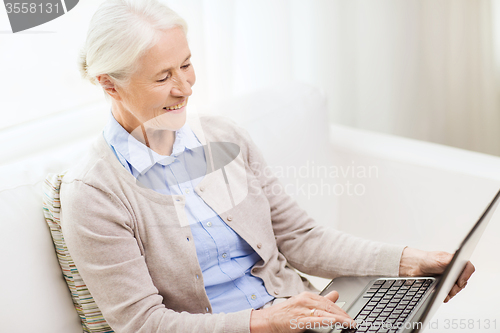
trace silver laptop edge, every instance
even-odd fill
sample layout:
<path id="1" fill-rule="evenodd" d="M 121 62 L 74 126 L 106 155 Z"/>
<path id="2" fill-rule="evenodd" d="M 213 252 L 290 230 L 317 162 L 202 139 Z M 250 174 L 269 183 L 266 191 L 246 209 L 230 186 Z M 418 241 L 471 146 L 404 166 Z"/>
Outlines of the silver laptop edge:
<path id="1" fill-rule="evenodd" d="M 363 298 L 364 293 L 372 284 L 376 280 L 380 278 L 385 279 L 433 279 L 432 283 L 422 298 L 410 314 L 405 322 L 405 324 L 397 333 L 416 333 L 426 328 L 432 318 L 456 282 L 473 252 L 483 233 L 497 208 L 500 203 L 500 190 L 495 196 L 471 230 L 467 235 L 454 255 L 450 263 L 442 274 L 438 276 L 423 277 L 344 277 L 335 279 L 330 282 L 320 294 L 324 296 L 333 290 L 339 291 L 340 297 L 336 304 L 348 304 L 342 308 L 352 317 L 355 317 L 368 301 Z M 326 327 L 322 329 L 306 330 L 306 332 L 340 332 L 340 330 L 334 330 Z"/>
<path id="2" fill-rule="evenodd" d="M 455 253 L 450 263 L 441 276 L 433 294 L 429 299 L 419 320 L 422 324 L 422 328 L 426 327 L 430 320 L 444 300 L 453 286 L 457 281 L 466 264 L 469 260 L 482 235 L 498 206 L 500 202 L 500 191 L 499 191 L 485 210 L 479 219 L 465 238 L 458 249 Z M 412 330 L 412 333 L 420 332 L 421 328 Z"/>

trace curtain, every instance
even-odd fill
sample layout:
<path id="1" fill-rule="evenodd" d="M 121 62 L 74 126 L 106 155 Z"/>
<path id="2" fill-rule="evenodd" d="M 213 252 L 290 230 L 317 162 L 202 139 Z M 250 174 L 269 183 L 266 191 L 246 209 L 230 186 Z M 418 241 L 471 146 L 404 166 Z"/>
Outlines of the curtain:
<path id="1" fill-rule="evenodd" d="M 379 0 L 375 1 L 365 0 L 263 0 L 245 1 L 223 0 L 170 0 L 170 4 L 182 14 L 189 17 L 190 35 L 197 47 L 196 59 L 203 71 L 197 101 L 217 101 L 257 89 L 264 89 L 288 80 L 301 80 L 325 90 L 329 101 L 330 121 L 369 130 L 404 136 L 486 153 L 500 155 L 500 111 L 498 101 L 498 81 L 496 73 L 495 47 L 499 44 L 494 24 L 495 3 L 489 0 Z"/>
<path id="2" fill-rule="evenodd" d="M 164 0 L 186 20 L 189 26 L 188 38 L 193 56 L 192 61 L 197 74 L 197 81 L 190 104 L 199 107 L 293 80 L 303 81 L 323 90 L 329 99 L 329 121 L 359 128 L 414 138 L 486 153 L 500 155 L 500 127 L 498 57 L 500 47 L 499 11 L 493 0 L 241 0 Z M 100 90 L 79 78 L 76 63 L 77 49 L 83 44 L 90 17 L 102 0 L 82 1 L 68 14 L 25 33 L 9 34 L 6 13 L 0 13 L 0 92 L 0 129 L 27 121 L 33 121 L 48 114 L 66 111 L 103 98 Z"/>

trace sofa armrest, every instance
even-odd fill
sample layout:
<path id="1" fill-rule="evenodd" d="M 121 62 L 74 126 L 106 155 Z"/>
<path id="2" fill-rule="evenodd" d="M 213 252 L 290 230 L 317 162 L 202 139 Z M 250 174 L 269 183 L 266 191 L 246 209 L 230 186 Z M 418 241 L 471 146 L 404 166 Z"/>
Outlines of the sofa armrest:
<path id="1" fill-rule="evenodd" d="M 437 246 L 444 247 L 450 251 L 456 247 L 489 203 L 500 187 L 500 158 L 450 147 L 393 136 L 365 131 L 337 125 L 331 125 L 332 154 L 334 158 L 334 165 L 339 169 L 337 182 L 344 184 L 351 183 L 352 193 L 345 192 L 338 196 L 338 222 L 341 229 L 386 241 L 399 241 L 407 244 L 431 249 Z M 442 234 L 450 234 L 444 241 Z"/>

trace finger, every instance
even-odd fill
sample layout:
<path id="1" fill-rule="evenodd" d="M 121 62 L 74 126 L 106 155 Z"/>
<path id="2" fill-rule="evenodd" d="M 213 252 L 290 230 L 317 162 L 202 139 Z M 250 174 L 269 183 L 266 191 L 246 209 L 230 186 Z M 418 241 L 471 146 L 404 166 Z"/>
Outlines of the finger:
<path id="1" fill-rule="evenodd" d="M 455 284 L 450 291 L 450 292 L 447 296 L 443 302 L 446 303 L 450 300 L 459 292 L 464 288 L 460 288 L 457 284 Z"/>
<path id="2" fill-rule="evenodd" d="M 471 276 L 474 273 L 475 269 L 474 265 L 469 261 L 468 261 L 465 267 L 457 281 L 458 286 L 459 286 L 462 288 L 464 288 L 468 280 Z"/>
<path id="3" fill-rule="evenodd" d="M 334 303 L 338 300 L 339 296 L 339 293 L 336 291 L 334 290 L 332 291 L 326 295 L 324 297 L 328 299 Z"/>
<path id="4" fill-rule="evenodd" d="M 334 315 L 330 313 L 326 312 L 324 312 L 325 316 L 323 317 L 303 317 L 298 320 L 298 322 L 305 323 L 318 323 L 323 324 L 328 323 L 329 326 L 335 325 L 335 324 L 339 325 L 343 325 L 345 327 L 352 327 L 352 328 L 356 327 L 357 323 L 352 319 L 344 316 L 338 315 Z"/>
<path id="5" fill-rule="evenodd" d="M 343 310 L 336 304 L 334 302 L 338 300 L 339 296 L 338 291 L 333 291 L 328 294 L 324 296 L 319 295 L 310 293 L 309 295 L 311 299 L 315 301 L 314 305 L 310 304 L 311 303 L 303 304 L 307 307 L 320 309 L 328 312 L 335 313 L 340 313 L 346 316 L 348 316 L 346 312 Z"/>
<path id="6" fill-rule="evenodd" d="M 448 295 L 450 298 L 450 299 L 454 297 L 456 294 L 462 290 L 461 286 L 460 288 L 456 283 L 452 288 Z"/>
<path id="7" fill-rule="evenodd" d="M 339 314 L 333 314 L 329 312 L 317 309 L 316 309 L 313 314 L 312 317 L 321 317 L 334 318 L 340 316 Z"/>
<path id="8" fill-rule="evenodd" d="M 333 291 L 331 292 L 324 297 L 330 301 L 332 302 L 330 303 L 329 301 L 325 309 L 326 311 L 330 311 L 334 310 L 339 311 L 343 314 L 349 317 L 347 313 L 335 303 L 338 300 L 339 296 L 338 292 L 337 291 Z M 330 307 L 333 307 L 333 309 L 330 309 Z"/>
<path id="9" fill-rule="evenodd" d="M 318 309 L 315 309 L 315 310 L 311 317 L 337 317 L 339 316 L 347 318 L 352 320 L 352 319 L 348 314 L 344 312 L 340 313 L 334 313 Z"/>
<path id="10" fill-rule="evenodd" d="M 347 313 L 336 304 L 334 303 L 338 300 L 339 296 L 339 295 L 337 291 L 333 291 L 328 294 L 324 296 L 320 296 L 319 300 L 318 298 L 319 303 L 317 307 L 320 309 L 324 310 L 331 313 L 340 313 L 348 317 L 349 317 Z"/>

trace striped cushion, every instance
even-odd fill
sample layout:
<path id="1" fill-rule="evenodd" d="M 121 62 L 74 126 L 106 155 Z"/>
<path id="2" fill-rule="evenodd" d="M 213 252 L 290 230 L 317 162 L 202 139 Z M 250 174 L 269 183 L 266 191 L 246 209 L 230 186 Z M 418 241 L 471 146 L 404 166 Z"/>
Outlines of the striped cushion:
<path id="1" fill-rule="evenodd" d="M 62 232 L 60 222 L 60 201 L 59 192 L 62 179 L 66 171 L 60 174 L 49 174 L 46 178 L 43 185 L 43 210 L 45 218 L 50 230 L 58 260 L 62 270 L 63 275 L 71 293 L 74 305 L 81 319 L 82 328 L 84 332 L 93 333 L 109 333 L 114 332 L 105 320 L 101 312 L 80 275 L 67 249 Z"/>

